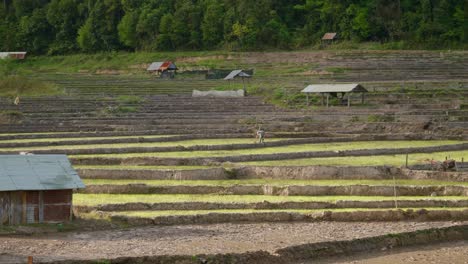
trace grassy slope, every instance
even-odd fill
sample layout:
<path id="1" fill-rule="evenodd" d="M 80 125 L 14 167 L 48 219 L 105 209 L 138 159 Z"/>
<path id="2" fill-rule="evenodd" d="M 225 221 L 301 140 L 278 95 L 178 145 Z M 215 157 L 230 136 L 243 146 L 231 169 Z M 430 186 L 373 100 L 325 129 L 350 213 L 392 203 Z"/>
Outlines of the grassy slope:
<path id="1" fill-rule="evenodd" d="M 176 136 L 178 135 L 146 135 L 144 136 L 124 136 L 90 137 L 83 137 L 61 138 L 48 138 L 26 139 L 22 139 L 4 140 L 0 140 L 0 143 L 13 143 L 46 142 L 50 142 L 52 146 L 53 142 L 58 142 L 74 140 L 85 141 L 89 140 L 112 139 L 119 139 L 134 138 L 132 139 L 141 138 L 160 138 Z M 65 132 L 58 132 L 54 133 L 50 133 L 51 135 L 56 134 L 63 133 Z M 5 136 L 14 135 L 18 135 L 16 134 L 0 134 L 3 135 L 7 135 Z M 73 148 L 78 147 L 79 147 L 78 144 L 77 146 L 73 146 Z M 39 133 L 30 133 L 33 134 L 41 134 Z M 50 134 L 48 133 L 41 133 L 44 134 Z M 27 135 L 27 133 L 24 134 Z"/>
<path id="2" fill-rule="evenodd" d="M 334 165 L 368 166 L 390 165 L 397 166 L 401 166 L 405 165 L 406 155 L 383 155 L 381 156 L 373 156 L 351 157 L 316 158 L 287 160 L 269 161 L 244 162 L 245 165 L 268 166 L 291 166 Z M 439 160 L 445 160 L 445 157 L 449 157 L 458 161 L 462 159 L 467 160 L 468 155 L 468 151 L 454 151 L 452 152 L 419 153 L 413 154 L 409 154 L 408 163 L 409 165 L 425 163 L 430 159 Z"/>
<path id="3" fill-rule="evenodd" d="M 14 75 L 4 75 L 0 74 L 0 96 L 3 97 L 29 96 L 27 97 L 36 96 L 40 96 L 45 94 L 50 95 L 60 95 L 63 91 L 59 87 L 52 83 L 43 81 L 25 78 L 24 76 Z"/>
<path id="4" fill-rule="evenodd" d="M 74 168 L 77 169 L 89 169 L 110 170 L 193 170 L 204 169 L 215 168 L 217 167 L 211 166 L 149 166 L 127 165 L 75 165 Z"/>
<path id="5" fill-rule="evenodd" d="M 250 185 L 263 185 L 280 186 L 297 185 L 320 186 L 339 186 L 360 185 L 383 186 L 392 186 L 395 184 L 398 186 L 451 186 L 468 186 L 468 182 L 451 182 L 431 180 L 368 180 L 282 180 L 260 179 L 232 180 L 134 180 L 130 179 L 126 180 L 91 179 L 83 179 L 84 183 L 87 185 L 100 185 L 107 184 L 116 185 L 139 184 L 144 184 L 152 186 L 178 186 L 182 185 L 195 186 L 205 185 L 214 186 Z"/>
<path id="6" fill-rule="evenodd" d="M 84 205 L 93 206 L 105 204 L 143 203 L 173 203 L 196 202 L 227 203 L 255 203 L 267 201 L 272 203 L 285 202 L 335 202 L 340 200 L 357 201 L 390 201 L 395 199 L 391 196 L 278 196 L 256 195 L 216 195 L 218 194 L 206 195 L 176 194 L 74 194 L 74 205 Z M 443 196 L 439 197 L 423 196 L 399 196 L 398 199 L 403 200 L 419 200 L 423 199 L 438 200 L 467 200 L 468 196 Z"/>
<path id="7" fill-rule="evenodd" d="M 419 147 L 423 147 L 444 145 L 462 143 L 466 141 L 451 141 L 445 140 L 443 141 L 373 141 L 333 143 L 307 144 L 276 147 L 271 147 L 255 149 L 230 150 L 208 151 L 194 151 L 172 152 L 150 153 L 134 153 L 112 154 L 75 155 L 71 155 L 70 157 L 78 158 L 101 157 L 116 157 L 120 158 L 141 157 L 153 157 L 176 158 L 210 157 L 236 156 L 243 155 L 275 154 L 282 153 L 308 152 L 315 151 L 336 151 L 362 149 L 395 148 Z"/>
<path id="8" fill-rule="evenodd" d="M 107 148 L 121 148 L 144 147 L 169 147 L 182 146 L 187 147 L 199 145 L 217 145 L 240 144 L 250 144 L 254 143 L 255 139 L 253 138 L 248 139 L 246 138 L 229 138 L 225 139 L 208 139 L 190 140 L 178 141 L 164 142 L 142 143 L 128 143 L 106 144 L 78 145 L 49 146 L 45 147 L 6 148 L 2 148 L 2 150 L 9 151 L 25 151 L 36 150 L 59 149 L 84 149 Z M 148 136 L 140 137 L 136 136 L 134 137 L 125 137 L 128 138 L 159 138 L 164 136 Z M 268 141 L 277 141 L 288 140 L 283 138 L 272 138 Z M 34 142 L 32 141 L 9 141 L 14 143 L 25 142 Z M 65 141 L 61 139 L 57 141 L 49 141 L 52 142 Z M 35 142 L 50 142 L 48 141 L 39 141 L 39 140 Z M 94 138 L 85 138 L 82 140 L 92 139 Z M 7 141 L 0 141 L 0 143 L 7 142 Z M 78 140 L 76 139 L 67 139 L 70 140 Z M 124 136 L 119 138 L 125 138 Z"/>
<path id="9" fill-rule="evenodd" d="M 163 211 L 133 211 L 117 212 L 113 212 L 112 215 L 118 215 L 131 217 L 148 218 L 163 216 L 186 215 L 204 215 L 212 213 L 223 214 L 238 214 L 261 213 L 276 213 L 281 212 L 292 213 L 305 214 L 318 213 L 326 211 L 337 212 L 379 211 L 384 211 L 391 210 L 391 208 L 376 209 L 362 208 L 348 208 L 344 209 L 317 209 L 313 210 L 309 209 L 305 210 L 290 209 L 270 210 L 197 210 L 177 211 L 173 210 Z M 443 210 L 458 211 L 465 210 L 468 208 L 423 208 L 426 210 Z M 403 209 L 397 209 L 400 210 L 406 211 L 413 210 L 418 210 L 422 208 L 405 208 Z"/>

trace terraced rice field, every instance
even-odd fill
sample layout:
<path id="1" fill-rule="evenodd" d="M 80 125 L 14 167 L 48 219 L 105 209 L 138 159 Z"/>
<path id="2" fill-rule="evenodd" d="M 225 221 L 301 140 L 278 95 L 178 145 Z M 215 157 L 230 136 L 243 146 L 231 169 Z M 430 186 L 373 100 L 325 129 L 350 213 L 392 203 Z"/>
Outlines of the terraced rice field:
<path id="1" fill-rule="evenodd" d="M 338 222 L 365 222 L 365 226 L 374 221 L 419 221 L 432 227 L 431 221 L 468 221 L 468 176 L 465 162 L 468 158 L 468 82 L 466 52 L 336 52 L 261 53 L 237 54 L 219 60 L 220 68 L 256 66 L 256 76 L 249 84 L 249 91 L 256 95 L 243 98 L 191 98 L 192 89 L 204 90 L 229 88 L 225 82 L 218 80 L 204 80 L 202 76 L 182 75 L 176 80 L 158 80 L 141 74 L 129 75 L 112 75 L 37 73 L 36 77 L 53 82 L 64 89 L 64 94 L 57 97 L 22 98 L 19 106 L 13 105 L 11 98 L 0 98 L 0 154 L 27 152 L 38 154 L 67 154 L 88 188 L 74 193 L 74 213 L 77 218 L 126 226 L 217 224 L 224 227 L 240 223 L 293 222 L 299 225 Z M 337 98 L 329 109 L 321 106 L 316 96 L 308 107 L 299 91 L 309 83 L 360 82 L 369 90 L 364 106 L 355 97 L 350 108 L 341 105 Z M 430 161 L 442 161 L 449 158 L 457 160 L 458 171 L 441 172 Z M 266 144 L 255 143 L 255 131 L 260 126 L 267 131 Z M 195 67 L 190 61 L 180 64 L 181 71 Z M 283 233 L 277 237 L 297 236 L 308 227 L 291 235 Z M 109 249 L 108 258 L 121 254 Z M 132 236 L 128 244 L 142 242 Z M 407 222 L 387 224 L 405 226 Z M 80 244 L 68 243 L 81 248 L 87 247 Z M 225 253 L 225 249 L 208 252 Z M 340 224 L 334 225 L 334 232 L 339 229 Z"/>
<path id="2" fill-rule="evenodd" d="M 366 177 L 366 170 L 363 166 L 362 175 L 334 176 L 316 169 L 315 165 L 351 166 L 360 169 L 362 165 L 383 166 L 394 165 L 398 167 L 404 164 L 406 155 L 373 155 L 374 150 L 394 151 L 400 149 L 411 149 L 408 165 L 424 163 L 428 159 L 444 159 L 446 155 L 459 160 L 468 154 L 466 150 L 436 151 L 461 145 L 463 150 L 467 140 L 438 140 L 348 141 L 342 137 L 331 137 L 326 139 L 326 143 L 319 143 L 324 138 L 269 138 L 266 144 L 255 143 L 253 138 L 201 138 L 176 140 L 180 136 L 146 134 L 139 137 L 135 136 L 66 137 L 50 134 L 50 138 L 18 138 L 1 140 L 0 145 L 7 146 L 0 150 L 5 153 L 24 151 L 35 153 L 65 153 L 75 151 L 87 151 L 87 153 L 69 156 L 88 188 L 75 194 L 74 203 L 77 216 L 85 218 L 111 219 L 116 222 L 125 219 L 157 219 L 167 224 L 163 219 L 170 216 L 181 217 L 175 223 L 185 217 L 221 215 L 217 221 L 243 221 L 242 217 L 255 221 L 265 221 L 265 215 L 273 215 L 282 219 L 285 214 L 300 219 L 323 212 L 356 214 L 385 212 L 397 208 L 416 211 L 424 209 L 429 212 L 443 210 L 463 215 L 468 208 L 468 184 L 464 181 L 437 178 L 418 180 L 398 172 L 387 173 L 383 170 L 372 177 Z M 124 163 L 136 158 L 180 159 L 189 158 L 196 160 L 234 156 L 255 156 L 261 155 L 283 155 L 281 159 L 250 162 L 221 162 L 203 165 L 166 165 L 148 162 Z M 277 168 L 292 166 L 304 166 L 306 172 L 270 175 L 255 171 L 259 166 L 271 166 Z M 355 150 L 371 151 L 367 155 L 329 158 L 319 157 L 323 153 L 343 153 Z M 289 153 L 316 153 L 318 157 L 306 159 L 289 159 Z M 109 165 L 106 159 L 116 159 L 123 164 Z M 94 160 L 92 165 L 81 164 L 83 159 Z M 242 172 L 246 168 L 251 172 Z"/>

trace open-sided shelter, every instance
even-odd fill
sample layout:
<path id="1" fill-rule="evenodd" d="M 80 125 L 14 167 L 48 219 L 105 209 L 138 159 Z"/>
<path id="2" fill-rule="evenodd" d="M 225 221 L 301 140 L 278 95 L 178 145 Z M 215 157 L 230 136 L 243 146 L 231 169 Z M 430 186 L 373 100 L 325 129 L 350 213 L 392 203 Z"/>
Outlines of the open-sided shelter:
<path id="1" fill-rule="evenodd" d="M 251 75 L 250 75 L 246 73 L 242 70 L 234 70 L 225 77 L 224 80 L 228 80 L 229 81 L 233 80 L 237 78 L 241 78 L 243 83 L 243 87 L 244 93 L 246 96 L 246 91 L 245 78 L 251 78 Z"/>
<path id="2" fill-rule="evenodd" d="M 149 67 L 147 69 L 148 72 L 157 74 L 158 75 L 162 78 L 174 78 L 176 72 L 178 68 L 177 67 L 173 62 L 169 61 L 165 61 L 163 62 L 155 62 L 151 63 Z"/>
<path id="3" fill-rule="evenodd" d="M 10 225 L 36 223 L 65 222 L 71 220 L 72 214 L 72 200 L 73 190 L 85 187 L 79 176 L 72 167 L 66 155 L 0 155 L 0 225 Z"/>
<path id="4" fill-rule="evenodd" d="M 330 96 L 339 98 L 343 101 L 346 95 L 347 99 L 347 106 L 350 107 L 350 98 L 351 93 L 361 93 L 361 103 L 364 103 L 364 93 L 368 92 L 362 85 L 358 84 L 318 84 L 314 85 L 310 85 L 301 91 L 306 94 L 307 98 L 307 105 L 309 105 L 309 94 L 314 93 L 320 94 L 322 98 L 322 106 L 324 103 L 324 99 L 326 96 L 326 106 L 329 107 L 329 100 Z M 341 97 L 338 96 L 339 93 L 341 93 Z"/>

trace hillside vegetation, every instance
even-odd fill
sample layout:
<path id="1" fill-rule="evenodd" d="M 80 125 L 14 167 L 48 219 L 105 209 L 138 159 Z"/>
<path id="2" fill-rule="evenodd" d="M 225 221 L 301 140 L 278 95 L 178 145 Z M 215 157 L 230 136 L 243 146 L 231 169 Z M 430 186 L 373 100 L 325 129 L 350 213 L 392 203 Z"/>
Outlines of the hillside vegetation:
<path id="1" fill-rule="evenodd" d="M 233 1 L 221 0 L 70 0 L 5 0 L 0 6 L 0 51 L 24 50 L 37 54 L 68 54 L 80 51 L 85 52 L 128 50 L 160 51 L 165 50 L 209 50 L 213 49 L 236 50 L 283 49 L 306 47 L 319 43 L 323 34 L 327 32 L 338 32 L 341 40 L 353 42 L 371 41 L 385 43 L 379 48 L 465 48 L 467 37 L 467 20 L 468 4 L 462 0 L 290 0 Z"/>

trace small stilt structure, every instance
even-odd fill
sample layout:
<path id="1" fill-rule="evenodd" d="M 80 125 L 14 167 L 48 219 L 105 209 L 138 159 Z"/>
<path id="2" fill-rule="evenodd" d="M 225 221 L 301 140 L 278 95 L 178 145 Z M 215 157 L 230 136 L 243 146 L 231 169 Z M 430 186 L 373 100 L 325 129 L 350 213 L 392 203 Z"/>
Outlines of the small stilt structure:
<path id="1" fill-rule="evenodd" d="M 320 94 L 321 98 L 321 106 L 325 105 L 328 108 L 330 105 L 330 97 L 338 97 L 337 93 L 342 93 L 341 99 L 343 104 L 346 104 L 349 108 L 351 105 L 351 94 L 356 93 L 361 93 L 361 104 L 364 104 L 364 95 L 367 91 L 362 85 L 358 84 L 319 84 L 315 85 L 310 85 L 301 91 L 306 94 L 307 105 L 310 106 L 310 101 L 309 94 L 316 93 Z M 346 94 L 346 102 L 344 99 Z"/>

